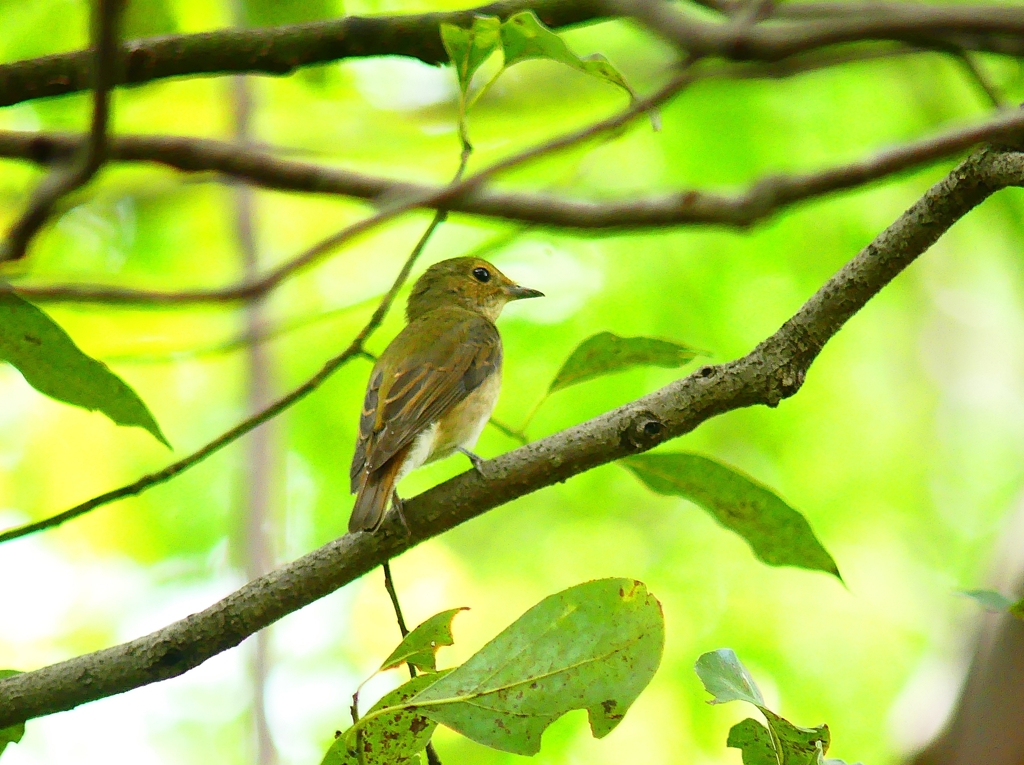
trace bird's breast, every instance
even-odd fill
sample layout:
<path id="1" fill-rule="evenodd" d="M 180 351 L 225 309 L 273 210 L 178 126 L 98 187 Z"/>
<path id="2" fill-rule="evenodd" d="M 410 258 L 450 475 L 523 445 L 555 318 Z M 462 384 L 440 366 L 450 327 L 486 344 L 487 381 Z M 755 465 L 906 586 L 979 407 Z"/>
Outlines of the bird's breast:
<path id="1" fill-rule="evenodd" d="M 499 395 L 501 384 L 501 373 L 498 369 L 485 380 L 462 401 L 440 417 L 437 423 L 436 433 L 428 461 L 442 458 L 451 454 L 458 446 L 468 450 L 473 449 L 495 406 Z"/>

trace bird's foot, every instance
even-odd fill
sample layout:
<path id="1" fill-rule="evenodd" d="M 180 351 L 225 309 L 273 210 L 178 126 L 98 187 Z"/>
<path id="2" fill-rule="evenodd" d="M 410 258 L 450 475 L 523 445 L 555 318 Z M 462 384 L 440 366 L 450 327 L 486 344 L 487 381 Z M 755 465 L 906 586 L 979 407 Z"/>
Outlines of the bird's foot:
<path id="1" fill-rule="evenodd" d="M 455 449 L 464 455 L 472 462 L 473 466 L 482 477 L 486 479 L 489 477 L 484 467 L 486 460 L 473 452 L 460 446 Z"/>
<path id="2" fill-rule="evenodd" d="M 396 511 L 408 537 L 412 536 L 411 530 L 404 515 L 404 502 L 395 490 L 392 497 L 392 508 Z"/>

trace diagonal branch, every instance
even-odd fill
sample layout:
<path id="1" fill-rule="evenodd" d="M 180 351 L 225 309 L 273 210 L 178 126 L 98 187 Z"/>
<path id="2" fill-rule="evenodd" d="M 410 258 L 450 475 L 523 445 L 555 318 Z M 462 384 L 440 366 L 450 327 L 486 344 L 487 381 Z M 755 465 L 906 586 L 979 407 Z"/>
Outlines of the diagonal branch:
<path id="1" fill-rule="evenodd" d="M 1015 111 L 976 125 L 956 129 L 881 152 L 873 157 L 811 173 L 769 176 L 751 185 L 747 190 L 731 196 L 698 190 L 685 190 L 666 195 L 611 202 L 566 199 L 552 195 L 472 189 L 453 197 L 452 188 L 411 184 L 292 161 L 222 143 L 198 139 L 127 137 L 116 140 L 113 148 L 137 159 L 148 158 L 192 170 L 207 169 L 228 173 L 267 186 L 298 191 L 345 194 L 368 199 L 390 198 L 407 199 L 400 209 L 407 210 L 418 204 L 444 206 L 453 211 L 565 228 L 596 231 L 688 225 L 717 225 L 744 228 L 759 222 L 796 203 L 856 187 L 958 154 L 984 141 L 1004 141 L 1015 144 L 1024 128 L 1024 111 Z M 258 281 L 219 289 L 167 292 L 84 285 L 18 285 L 18 292 L 29 299 L 134 304 L 188 305 L 199 302 L 229 302 L 263 294 L 337 244 L 370 226 L 394 216 L 392 207 L 347 228 Z M 13 139 L 11 133 L 0 133 L 0 154 L 16 143 L 31 143 L 35 138 Z M 475 183 L 498 172 L 494 166 L 469 179 Z M 523 154 L 506 161 L 506 166 L 522 161 Z M 52 137 L 55 142 L 71 141 L 65 137 Z"/>
<path id="2" fill-rule="evenodd" d="M 10 229 L 0 249 L 0 262 L 21 259 L 25 254 L 29 243 L 50 216 L 57 201 L 87 183 L 98 171 L 107 157 L 107 135 L 110 106 L 110 93 L 116 81 L 118 58 L 117 26 L 123 0 L 95 0 L 92 22 L 94 28 L 93 49 L 91 54 L 94 95 L 90 134 L 70 167 L 54 169 L 36 188 L 26 209 Z"/>
<path id="3" fill-rule="evenodd" d="M 295 561 L 249 583 L 207 609 L 136 640 L 0 681 L 0 728 L 179 675 L 237 644 L 258 630 L 341 587 L 411 547 L 495 507 L 608 462 L 642 451 L 689 432 L 711 417 L 739 408 L 760 404 L 774 406 L 800 389 L 806 372 L 824 345 L 848 320 L 957 221 L 997 189 L 1024 184 L 1024 154 L 982 149 L 962 162 L 836 274 L 791 319 L 744 358 L 716 366 L 708 366 L 645 397 L 582 424 L 496 458 L 489 463 L 488 479 L 470 470 L 406 502 L 407 537 L 394 517 L 377 533 L 348 534 Z"/>

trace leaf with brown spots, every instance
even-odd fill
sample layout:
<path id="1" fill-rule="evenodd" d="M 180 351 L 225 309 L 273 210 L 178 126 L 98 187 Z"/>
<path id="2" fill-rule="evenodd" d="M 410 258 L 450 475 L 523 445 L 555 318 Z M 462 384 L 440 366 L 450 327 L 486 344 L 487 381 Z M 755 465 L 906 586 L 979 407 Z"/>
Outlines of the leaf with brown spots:
<path id="1" fill-rule="evenodd" d="M 600 739 L 617 726 L 632 703 L 651 680 L 660 662 L 664 641 L 664 621 L 659 603 L 642 583 L 629 579 L 603 579 L 578 585 L 542 600 L 462 665 L 409 700 L 418 712 L 459 732 L 477 742 L 504 751 L 527 755 L 539 752 L 542 732 L 555 720 L 573 709 L 587 709 L 593 734 Z"/>
<path id="2" fill-rule="evenodd" d="M 735 469 L 700 455 L 685 453 L 660 453 L 639 455 L 622 459 L 621 463 L 650 488 L 659 494 L 684 497 L 709 512 L 724 526 L 744 538 L 761 561 L 774 566 L 788 565 L 827 572 L 842 580 L 834 560 L 815 535 L 806 518 L 766 487 Z"/>
<path id="3" fill-rule="evenodd" d="M 443 670 L 437 673 L 417 676 L 384 696 L 365 714 L 360 722 L 360 736 L 351 729 L 336 737 L 320 765 L 407 765 L 418 762 L 419 753 L 426 747 L 437 725 L 434 721 L 424 716 L 417 710 L 404 706 L 408 700 L 451 671 Z M 385 711 L 391 707 L 399 707 L 393 711 Z M 360 749 L 362 753 L 362 759 L 358 758 Z"/>

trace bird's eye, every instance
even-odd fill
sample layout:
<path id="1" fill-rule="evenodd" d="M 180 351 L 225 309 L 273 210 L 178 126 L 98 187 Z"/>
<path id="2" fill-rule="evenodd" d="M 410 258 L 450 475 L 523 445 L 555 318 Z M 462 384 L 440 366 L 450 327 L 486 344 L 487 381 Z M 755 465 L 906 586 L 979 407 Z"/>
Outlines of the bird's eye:
<path id="1" fill-rule="evenodd" d="M 491 277 L 491 274 L 487 268 L 482 267 L 478 267 L 472 270 L 473 277 L 480 282 L 485 283 L 489 281 Z"/>

